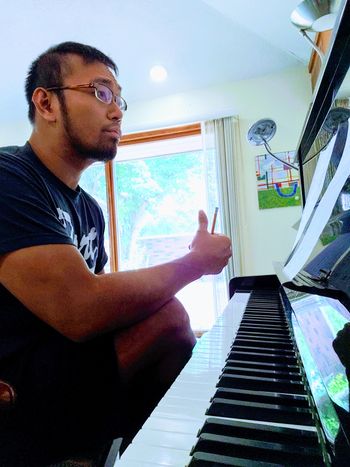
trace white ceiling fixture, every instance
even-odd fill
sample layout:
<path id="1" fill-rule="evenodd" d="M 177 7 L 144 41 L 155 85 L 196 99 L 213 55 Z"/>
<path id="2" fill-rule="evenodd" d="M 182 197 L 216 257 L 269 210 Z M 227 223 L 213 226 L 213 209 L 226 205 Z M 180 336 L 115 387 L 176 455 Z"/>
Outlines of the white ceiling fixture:
<path id="1" fill-rule="evenodd" d="M 337 14 L 341 1 L 339 0 L 303 0 L 293 11 L 290 18 L 292 23 L 297 27 L 303 36 L 310 44 L 318 54 L 322 62 L 324 61 L 324 54 L 307 34 L 306 31 L 316 32 L 320 32 L 333 29 Z"/>
<path id="2" fill-rule="evenodd" d="M 154 65 L 150 70 L 150 76 L 153 82 L 162 82 L 166 80 L 168 74 L 166 68 L 161 65 Z"/>

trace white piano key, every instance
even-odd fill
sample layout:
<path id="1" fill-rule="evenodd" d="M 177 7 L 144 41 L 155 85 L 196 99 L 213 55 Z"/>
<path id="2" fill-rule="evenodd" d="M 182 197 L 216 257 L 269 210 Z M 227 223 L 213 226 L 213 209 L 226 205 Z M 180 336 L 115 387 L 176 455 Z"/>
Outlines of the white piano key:
<path id="1" fill-rule="evenodd" d="M 145 444 L 140 445 L 136 442 L 133 442 L 132 444 L 122 456 L 120 460 L 115 462 L 115 467 L 124 466 L 124 462 L 131 462 L 129 461 L 139 462 L 139 467 L 144 466 L 144 462 L 146 461 L 151 465 L 160 466 L 183 467 L 188 463 L 190 459 L 188 451 L 177 449 L 173 449 L 166 447 L 149 445 Z"/>
<path id="2" fill-rule="evenodd" d="M 140 467 L 140 461 L 138 460 L 128 460 L 124 459 L 123 462 L 123 467 Z M 154 467 L 161 466 L 161 464 L 157 464 L 153 462 L 147 462 L 143 461 L 142 463 L 142 467 Z M 115 464 L 116 467 L 121 465 L 119 460 L 117 460 Z"/>
<path id="3" fill-rule="evenodd" d="M 152 430 L 153 433 L 157 430 L 161 432 L 166 431 L 180 433 L 184 433 L 190 435 L 197 434 L 199 428 L 198 423 L 198 419 L 188 420 L 184 420 L 178 417 L 172 417 L 165 415 L 160 415 L 152 416 L 146 421 L 141 431 L 138 436 L 142 433 L 143 429 L 148 430 Z"/>
<path id="4" fill-rule="evenodd" d="M 158 430 L 151 430 L 146 428 L 142 430 L 142 435 L 133 442 L 134 445 L 141 444 L 165 447 L 175 449 L 183 450 L 188 453 L 189 453 L 193 445 L 195 438 L 192 433 L 188 434 L 183 432 L 171 432 L 167 430 L 162 431 Z"/>

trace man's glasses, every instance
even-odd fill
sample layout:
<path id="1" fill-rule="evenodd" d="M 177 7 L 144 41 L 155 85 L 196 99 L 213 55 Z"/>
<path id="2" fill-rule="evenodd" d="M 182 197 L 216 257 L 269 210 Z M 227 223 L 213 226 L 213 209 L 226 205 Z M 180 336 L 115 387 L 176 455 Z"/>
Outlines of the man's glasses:
<path id="1" fill-rule="evenodd" d="M 68 89 L 71 90 L 77 90 L 87 88 L 93 88 L 95 96 L 98 100 L 106 104 L 111 104 L 113 100 L 117 105 L 122 112 L 125 112 L 127 109 L 127 104 L 125 100 L 121 96 L 114 94 L 112 90 L 106 85 L 101 83 L 96 82 L 92 82 L 88 84 L 73 85 L 71 86 L 58 86 L 46 88 L 47 91 L 64 90 Z"/>

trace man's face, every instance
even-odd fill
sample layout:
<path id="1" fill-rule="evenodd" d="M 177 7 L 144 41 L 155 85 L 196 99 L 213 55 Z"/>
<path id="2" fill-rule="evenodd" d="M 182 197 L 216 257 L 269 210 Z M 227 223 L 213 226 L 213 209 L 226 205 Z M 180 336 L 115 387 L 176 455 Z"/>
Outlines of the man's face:
<path id="1" fill-rule="evenodd" d="M 114 101 L 110 104 L 103 103 L 96 98 L 93 88 L 75 90 L 64 90 L 61 105 L 62 128 L 64 137 L 63 143 L 70 152 L 83 159 L 90 159 L 102 161 L 112 160 L 115 156 L 121 135 L 120 125 L 123 114 Z M 86 65 L 79 56 L 72 55 L 70 59 L 70 65 L 72 72 L 63 79 L 63 86 L 71 86 L 93 82 L 104 82 L 116 94 L 120 94 L 120 88 L 112 71 L 105 65 L 99 62 L 94 62 Z"/>

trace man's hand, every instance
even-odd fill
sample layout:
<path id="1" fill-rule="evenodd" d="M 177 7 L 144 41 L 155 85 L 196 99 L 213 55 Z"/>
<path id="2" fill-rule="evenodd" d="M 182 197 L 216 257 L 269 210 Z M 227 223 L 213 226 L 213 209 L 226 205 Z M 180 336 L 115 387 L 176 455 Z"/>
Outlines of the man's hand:
<path id="1" fill-rule="evenodd" d="M 204 211 L 200 210 L 198 214 L 198 220 L 199 226 L 196 234 L 189 247 L 192 253 L 197 255 L 200 266 L 203 270 L 203 274 L 219 274 L 227 264 L 230 257 L 232 256 L 231 243 L 230 239 L 226 236 L 218 234 L 210 234 L 208 231 L 208 219 Z"/>

